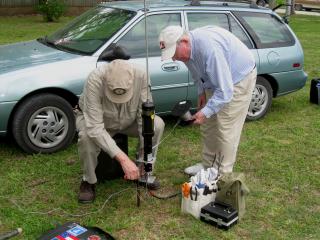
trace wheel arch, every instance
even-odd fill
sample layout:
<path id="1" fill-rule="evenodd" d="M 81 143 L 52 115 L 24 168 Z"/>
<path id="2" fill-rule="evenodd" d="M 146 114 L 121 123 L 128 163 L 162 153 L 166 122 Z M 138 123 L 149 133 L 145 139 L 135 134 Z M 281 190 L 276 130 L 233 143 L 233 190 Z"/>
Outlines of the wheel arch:
<path id="1" fill-rule="evenodd" d="M 262 74 L 257 76 L 258 78 L 261 77 L 267 80 L 270 84 L 272 88 L 273 93 L 273 97 L 276 97 L 278 92 L 279 87 L 277 81 L 274 79 L 275 78 L 267 74 Z"/>
<path id="2" fill-rule="evenodd" d="M 19 100 L 17 104 L 14 106 L 13 110 L 10 115 L 8 123 L 7 130 L 8 133 L 12 133 L 12 126 L 13 118 L 15 115 L 17 111 L 17 110 L 24 101 L 33 96 L 40 94 L 53 94 L 61 97 L 71 104 L 70 105 L 73 107 L 78 103 L 78 97 L 73 93 L 65 89 L 57 88 L 42 88 L 44 89 L 39 89 L 29 93 Z"/>

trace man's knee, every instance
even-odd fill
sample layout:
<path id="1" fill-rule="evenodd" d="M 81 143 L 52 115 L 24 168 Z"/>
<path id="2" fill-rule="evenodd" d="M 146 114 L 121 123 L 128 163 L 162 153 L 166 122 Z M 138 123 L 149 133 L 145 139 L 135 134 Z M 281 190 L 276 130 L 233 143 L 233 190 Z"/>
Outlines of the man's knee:
<path id="1" fill-rule="evenodd" d="M 96 148 L 96 145 L 91 139 L 85 131 L 80 131 L 78 134 L 78 147 L 82 149 L 86 149 L 91 148 L 89 149 Z"/>
<path id="2" fill-rule="evenodd" d="M 79 131 L 78 136 L 78 143 L 82 144 L 88 141 L 89 138 L 85 131 Z"/>
<path id="3" fill-rule="evenodd" d="M 155 132 L 158 133 L 162 133 L 164 129 L 165 125 L 164 121 L 159 116 L 155 116 L 154 125 L 155 123 Z"/>

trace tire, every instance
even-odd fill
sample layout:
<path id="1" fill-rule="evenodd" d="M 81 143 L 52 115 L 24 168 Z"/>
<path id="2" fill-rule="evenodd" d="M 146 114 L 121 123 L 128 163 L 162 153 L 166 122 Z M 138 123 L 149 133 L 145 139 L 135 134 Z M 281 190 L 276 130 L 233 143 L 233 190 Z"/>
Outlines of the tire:
<path id="1" fill-rule="evenodd" d="M 266 1 L 264 0 L 257 0 L 256 3 L 259 7 L 260 6 L 265 7 L 266 5 Z"/>
<path id="2" fill-rule="evenodd" d="M 71 105 L 66 100 L 59 96 L 52 94 L 38 94 L 26 99 L 18 108 L 14 116 L 12 126 L 12 133 L 15 140 L 20 147 L 27 153 L 52 153 L 66 148 L 73 140 L 75 133 L 75 119 Z"/>
<path id="3" fill-rule="evenodd" d="M 268 111 L 270 108 L 272 101 L 273 92 L 272 88 L 270 84 L 265 78 L 258 76 L 256 84 L 254 90 L 252 94 L 252 98 L 250 104 L 246 120 L 251 121 L 257 120 L 260 119 L 265 116 Z"/>

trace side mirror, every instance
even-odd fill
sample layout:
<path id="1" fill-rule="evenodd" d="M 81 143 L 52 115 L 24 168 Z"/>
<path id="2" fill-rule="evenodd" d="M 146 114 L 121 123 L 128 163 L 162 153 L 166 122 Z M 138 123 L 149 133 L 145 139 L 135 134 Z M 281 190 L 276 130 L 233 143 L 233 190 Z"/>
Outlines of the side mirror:
<path id="1" fill-rule="evenodd" d="M 104 51 L 100 55 L 98 60 L 108 61 L 112 61 L 116 59 L 121 59 L 126 60 L 130 59 L 131 56 L 128 54 L 126 49 L 122 46 L 116 45 L 117 44 L 112 44 Z"/>
<path id="2" fill-rule="evenodd" d="M 289 24 L 289 16 L 283 16 L 282 18 L 285 23 L 288 24 Z"/>

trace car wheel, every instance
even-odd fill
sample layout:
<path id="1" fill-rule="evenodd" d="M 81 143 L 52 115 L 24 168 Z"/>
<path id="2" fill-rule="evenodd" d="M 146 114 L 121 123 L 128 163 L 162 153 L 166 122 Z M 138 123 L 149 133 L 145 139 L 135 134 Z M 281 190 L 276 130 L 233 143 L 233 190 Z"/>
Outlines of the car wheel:
<path id="1" fill-rule="evenodd" d="M 15 140 L 22 149 L 28 153 L 52 153 L 65 148 L 72 142 L 75 134 L 75 119 L 71 105 L 63 98 L 53 94 L 38 94 L 24 101 L 18 108 L 13 118 L 12 131 Z"/>
<path id="2" fill-rule="evenodd" d="M 268 111 L 271 105 L 272 101 L 273 92 L 272 88 L 270 84 L 266 79 L 262 77 L 258 77 L 257 80 L 254 90 L 252 94 L 252 98 L 250 104 L 248 112 L 246 119 L 250 121 L 257 120 L 263 117 Z"/>
<path id="3" fill-rule="evenodd" d="M 266 1 L 264 0 L 257 0 L 256 3 L 259 7 L 260 6 L 265 7 L 266 3 Z"/>

